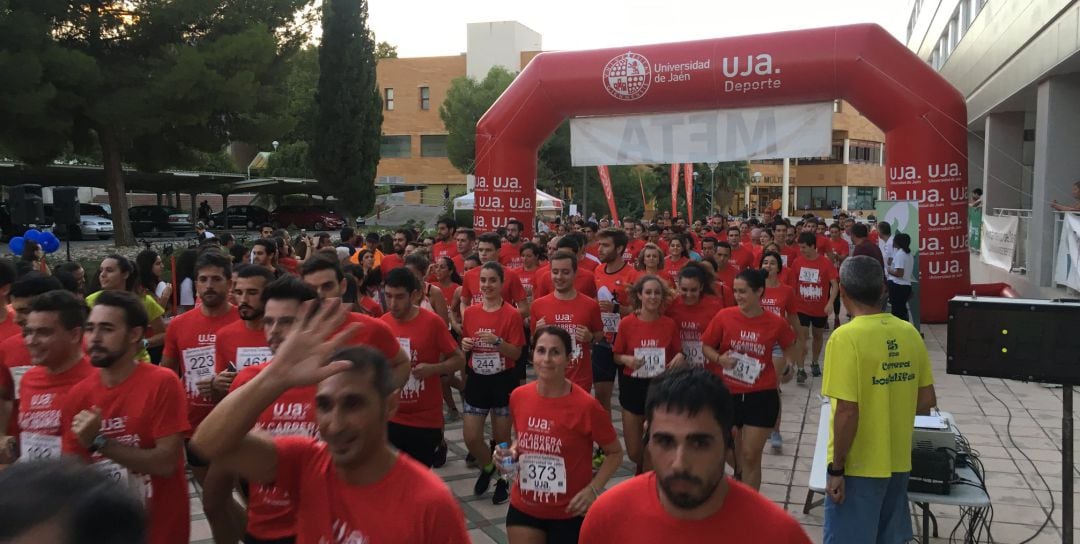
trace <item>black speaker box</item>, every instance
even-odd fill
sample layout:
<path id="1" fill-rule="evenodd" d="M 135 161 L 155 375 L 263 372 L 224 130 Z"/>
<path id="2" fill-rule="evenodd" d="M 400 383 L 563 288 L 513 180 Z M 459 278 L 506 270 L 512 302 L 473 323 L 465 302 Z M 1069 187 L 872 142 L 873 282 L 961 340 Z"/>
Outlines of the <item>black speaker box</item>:
<path id="1" fill-rule="evenodd" d="M 26 184 L 13 186 L 9 190 L 9 210 L 13 224 L 21 226 L 43 224 L 45 220 L 44 213 L 44 206 L 39 185 Z"/>
<path id="2" fill-rule="evenodd" d="M 78 197 L 78 187 L 65 186 L 63 187 L 55 187 L 53 190 L 53 200 L 54 204 L 53 213 L 53 220 L 56 225 L 77 225 L 81 222 L 80 203 Z"/>

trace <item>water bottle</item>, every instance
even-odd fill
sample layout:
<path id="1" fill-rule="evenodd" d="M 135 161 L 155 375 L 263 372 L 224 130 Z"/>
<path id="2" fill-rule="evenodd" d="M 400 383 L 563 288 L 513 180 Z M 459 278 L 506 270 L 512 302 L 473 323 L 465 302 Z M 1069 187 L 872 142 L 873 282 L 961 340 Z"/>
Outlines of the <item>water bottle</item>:
<path id="1" fill-rule="evenodd" d="M 503 442 L 497 445 L 501 456 L 501 460 L 499 466 L 500 472 L 509 479 L 516 477 L 517 465 L 516 461 L 512 456 L 508 443 Z"/>

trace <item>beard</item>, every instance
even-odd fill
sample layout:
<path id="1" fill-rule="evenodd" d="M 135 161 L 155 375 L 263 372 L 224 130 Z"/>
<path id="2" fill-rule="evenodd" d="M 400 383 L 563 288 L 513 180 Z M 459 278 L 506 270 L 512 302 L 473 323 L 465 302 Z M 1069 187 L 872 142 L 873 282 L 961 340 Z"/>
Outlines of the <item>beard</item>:
<path id="1" fill-rule="evenodd" d="M 99 368 L 109 368 L 123 357 L 126 352 L 114 352 L 104 348 L 92 348 L 88 352 L 90 361 L 93 366 Z"/>
<path id="2" fill-rule="evenodd" d="M 673 505 L 684 510 L 691 510 L 705 503 L 713 494 L 721 481 L 707 482 L 688 473 L 674 473 L 658 481 L 665 495 Z M 681 481 L 696 485 L 700 492 L 678 492 L 673 489 L 673 483 Z"/>
<path id="3" fill-rule="evenodd" d="M 261 309 L 256 309 L 246 305 L 240 305 L 238 308 L 238 312 L 242 321 L 254 321 L 262 319 L 264 315 L 264 311 Z"/>

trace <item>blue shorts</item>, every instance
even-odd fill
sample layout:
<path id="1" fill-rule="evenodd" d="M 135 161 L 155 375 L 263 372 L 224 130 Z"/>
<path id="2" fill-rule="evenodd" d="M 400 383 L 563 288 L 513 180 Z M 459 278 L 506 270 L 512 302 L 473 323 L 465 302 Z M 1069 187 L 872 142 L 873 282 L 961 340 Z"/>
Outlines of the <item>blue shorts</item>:
<path id="1" fill-rule="evenodd" d="M 913 537 L 907 492 L 909 473 L 895 473 L 889 478 L 845 477 L 845 496 L 843 504 L 837 505 L 829 498 L 825 497 L 824 544 L 864 543 L 873 544 L 899 544 L 909 542 Z"/>

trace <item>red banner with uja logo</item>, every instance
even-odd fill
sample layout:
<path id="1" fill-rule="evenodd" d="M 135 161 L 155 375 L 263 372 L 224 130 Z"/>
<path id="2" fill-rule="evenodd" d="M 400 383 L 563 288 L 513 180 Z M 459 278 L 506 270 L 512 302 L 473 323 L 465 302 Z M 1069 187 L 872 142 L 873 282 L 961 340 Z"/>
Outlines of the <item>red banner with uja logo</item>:
<path id="1" fill-rule="evenodd" d="M 609 171 L 607 165 L 601 165 L 597 167 L 602 186 L 609 209 L 609 211 L 613 221 L 619 222 L 619 217 L 614 198 Z"/>
<path id="2" fill-rule="evenodd" d="M 676 163 L 677 164 L 671 164 L 670 169 L 671 195 L 671 214 L 673 219 L 678 215 L 677 208 L 678 186 L 680 165 Z"/>
<path id="3" fill-rule="evenodd" d="M 693 223 L 693 165 L 688 163 L 683 165 L 683 175 L 686 193 L 687 211 L 686 221 L 688 226 Z"/>

